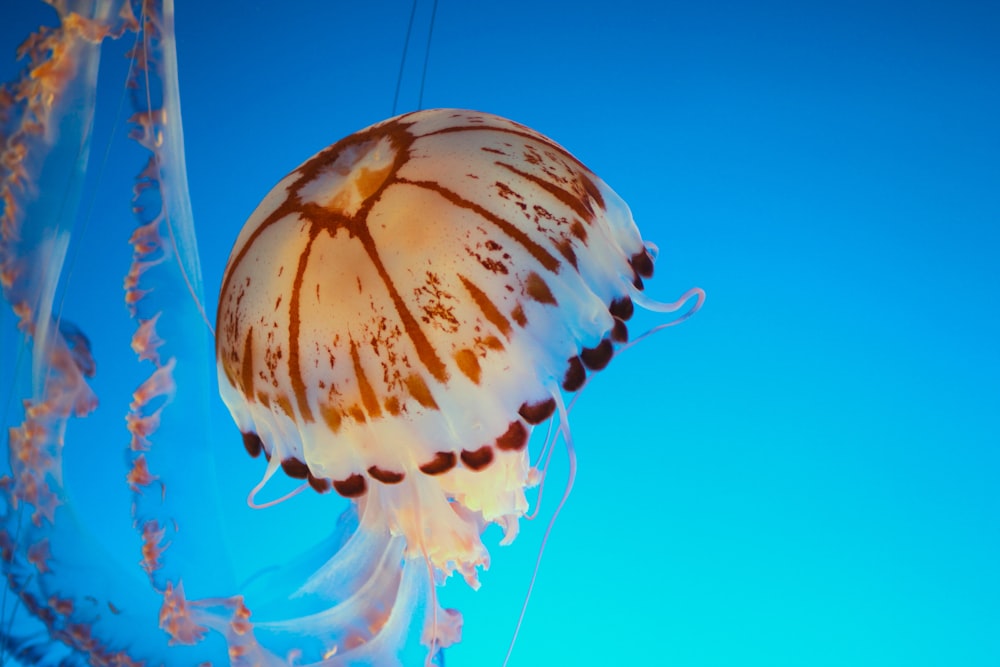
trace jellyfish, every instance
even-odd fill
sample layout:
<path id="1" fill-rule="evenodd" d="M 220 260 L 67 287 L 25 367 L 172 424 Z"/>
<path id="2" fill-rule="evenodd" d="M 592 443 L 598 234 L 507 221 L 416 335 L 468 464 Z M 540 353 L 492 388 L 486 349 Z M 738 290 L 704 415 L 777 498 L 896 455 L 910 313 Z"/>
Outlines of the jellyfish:
<path id="1" fill-rule="evenodd" d="M 636 305 L 671 312 L 702 293 L 695 289 L 673 304 L 658 304 L 643 296 L 643 280 L 652 276 L 655 253 L 642 239 L 625 203 L 601 180 L 558 144 L 521 124 L 486 113 L 452 108 L 407 113 L 366 128 L 322 150 L 283 179 L 259 205 L 236 240 L 221 286 L 216 344 L 220 391 L 253 457 L 263 452 L 268 461 L 264 481 L 280 470 L 320 492 L 333 491 L 358 503 L 359 534 L 388 550 L 398 540 L 405 570 L 411 561 L 445 577 L 457 572 L 474 587 L 490 556 L 480 538 L 486 524 L 497 524 L 511 543 L 529 506 L 524 492 L 542 475 L 530 462 L 526 448 L 533 428 L 558 413 L 566 423 L 563 393 L 580 390 L 590 373 L 604 369 L 628 338 L 627 323 Z M 456 623 L 434 609 L 425 627 L 434 646 L 447 646 L 457 640 Z M 395 595 L 396 578 L 371 582 L 373 599 Z"/>
<path id="2" fill-rule="evenodd" d="M 657 303 L 643 293 L 656 259 L 656 247 L 642 239 L 627 206 L 605 183 L 558 144 L 522 125 L 487 113 L 450 109 L 420 111 L 385 120 L 331 145 L 290 173 L 265 197 L 236 239 L 221 287 L 212 345 L 187 186 L 170 0 L 53 0 L 61 25 L 41 30 L 23 45 L 24 75 L 0 91 L 0 280 L 5 308 L 19 330 L 18 344 L 0 358 L 13 397 L 4 408 L 4 469 L 0 478 L 0 565 L 5 581 L 0 608 L 0 663 L 126 665 L 428 665 L 461 638 L 462 615 L 437 600 L 437 588 L 453 574 L 475 587 L 491 556 L 481 535 L 490 524 L 501 526 L 504 544 L 514 540 L 529 507 L 526 489 L 545 482 L 545 469 L 527 456 L 534 427 L 549 422 L 572 452 L 566 399 L 636 339 L 626 324 L 636 306 L 676 315 L 663 325 L 679 323 L 699 308 L 705 295 L 696 287 L 671 303 Z M 61 304 L 70 275 L 88 165 L 96 76 L 102 48 L 128 41 L 131 138 L 144 152 L 125 214 L 91 222 L 132 248 L 119 297 L 132 329 L 129 348 L 102 354 L 84 322 L 65 318 Z M 229 568 L 219 515 L 213 448 L 233 446 L 205 428 L 213 378 L 250 455 L 266 460 L 261 478 L 245 482 L 251 504 L 262 509 L 311 487 L 330 501 L 331 513 L 314 519 L 319 541 L 242 581 Z M 93 514 L 82 492 L 94 470 L 120 464 L 121 512 Z M 104 524 L 118 521 L 133 535 L 131 553 L 114 553 L 99 538 Z M 135 383 L 120 395 L 99 383 L 108 364 L 134 367 Z M 268 497 L 278 472 L 302 483 L 291 495 Z M 120 441 L 117 455 L 88 468 L 78 461 L 106 454 L 105 441 Z"/>

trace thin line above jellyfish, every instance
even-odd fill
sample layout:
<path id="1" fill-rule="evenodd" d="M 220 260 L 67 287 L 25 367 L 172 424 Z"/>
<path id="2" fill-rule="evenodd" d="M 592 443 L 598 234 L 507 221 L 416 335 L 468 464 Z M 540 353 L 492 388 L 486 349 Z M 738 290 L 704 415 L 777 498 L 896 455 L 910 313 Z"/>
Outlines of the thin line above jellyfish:
<path id="1" fill-rule="evenodd" d="M 523 125 L 486 113 L 451 109 L 419 111 L 377 123 L 322 150 L 284 178 L 263 200 L 237 237 L 220 287 L 215 350 L 219 388 L 251 456 L 265 455 L 266 468 L 250 499 L 280 470 L 306 487 L 350 499 L 350 506 L 320 545 L 243 585 L 207 554 L 222 548 L 213 523 L 211 446 L 230 446 L 198 434 L 213 366 L 202 310 L 202 284 L 186 181 L 172 26 L 172 2 L 53 2 L 63 22 L 25 42 L 26 74 L 0 94 L 0 285 L 23 337 L 5 377 L 21 404 L 5 408 L 7 472 L 0 481 L 0 560 L 5 578 L 0 653 L 30 664 L 395 665 L 415 641 L 423 662 L 461 639 L 462 616 L 437 604 L 436 587 L 455 572 L 474 587 L 490 556 L 480 537 L 489 524 L 498 524 L 510 543 L 529 507 L 525 491 L 545 477 L 527 456 L 533 428 L 554 419 L 569 446 L 566 398 L 629 343 L 628 321 L 636 306 L 683 314 L 665 324 L 680 322 L 699 308 L 705 295 L 696 287 L 669 305 L 647 299 L 643 281 L 652 276 L 656 247 L 643 241 L 623 200 L 561 146 Z M 124 302 L 136 324 L 130 352 L 112 360 L 136 364 L 146 375 L 125 404 L 98 397 L 89 380 L 99 369 L 83 327 L 61 318 L 58 299 L 66 273 L 65 262 L 87 163 L 97 62 L 103 40 L 136 38 L 131 77 L 132 137 L 150 153 L 133 186 L 133 229 L 107 229 L 108 236 L 129 236 L 134 258 L 124 272 Z M 73 425 L 101 410 L 118 410 L 126 422 L 119 437 L 128 449 L 122 475 L 132 494 L 130 520 L 138 535 L 134 557 L 116 561 L 91 539 L 73 496 L 64 451 L 89 445 L 73 438 Z M 113 563 L 139 563 L 130 572 Z"/>

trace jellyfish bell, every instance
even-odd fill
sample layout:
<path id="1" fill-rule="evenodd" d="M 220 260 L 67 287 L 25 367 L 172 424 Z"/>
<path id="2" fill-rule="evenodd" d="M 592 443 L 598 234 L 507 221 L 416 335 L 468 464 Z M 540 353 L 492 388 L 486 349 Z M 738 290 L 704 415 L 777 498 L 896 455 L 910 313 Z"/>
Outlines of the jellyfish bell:
<path id="1" fill-rule="evenodd" d="M 527 446 L 533 427 L 548 420 L 562 404 L 562 392 L 579 390 L 589 373 L 604 368 L 629 337 L 626 323 L 637 303 L 661 310 L 676 310 L 691 296 L 703 297 L 694 289 L 674 304 L 658 305 L 642 296 L 643 279 L 651 276 L 656 252 L 644 243 L 626 205 L 606 184 L 557 143 L 522 125 L 487 113 L 440 108 L 401 115 L 366 128 L 321 151 L 283 179 L 260 204 L 238 236 L 225 271 L 219 300 L 216 347 L 220 391 L 252 455 L 267 455 L 266 479 L 280 469 L 323 493 L 330 490 L 357 501 L 361 531 L 402 537 L 404 559 L 422 560 L 444 575 L 458 571 L 472 586 L 490 557 L 479 536 L 490 522 L 502 527 L 505 543 L 513 540 L 528 506 L 524 490 L 538 482 L 540 473 L 529 462 Z"/>

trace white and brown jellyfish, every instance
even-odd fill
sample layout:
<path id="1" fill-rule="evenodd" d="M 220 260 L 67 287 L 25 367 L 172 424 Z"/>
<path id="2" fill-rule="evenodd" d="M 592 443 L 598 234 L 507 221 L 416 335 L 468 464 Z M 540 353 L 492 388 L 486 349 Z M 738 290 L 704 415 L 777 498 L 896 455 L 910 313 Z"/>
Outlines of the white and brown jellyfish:
<path id="1" fill-rule="evenodd" d="M 684 318 L 700 306 L 704 293 L 694 288 L 672 304 L 658 304 L 643 297 L 643 279 L 652 276 L 656 249 L 644 243 L 625 203 L 608 186 L 559 145 L 527 127 L 488 113 L 442 108 L 406 114 L 366 128 L 321 151 L 283 179 L 261 203 L 241 231 L 230 256 L 219 298 L 216 346 L 220 389 L 250 454 L 268 458 L 264 482 L 279 469 L 323 493 L 331 490 L 358 503 L 359 532 L 402 538 L 404 568 L 414 560 L 446 575 L 458 571 L 473 585 L 489 554 L 479 537 L 487 523 L 499 524 L 510 542 L 528 508 L 524 490 L 540 480 L 526 449 L 533 427 L 564 411 L 562 395 L 582 388 L 589 373 L 603 369 L 629 337 L 626 323 L 636 304 L 667 312 L 694 300 Z M 425 620 L 426 643 L 443 647 L 458 639 L 456 620 L 435 609 Z"/>

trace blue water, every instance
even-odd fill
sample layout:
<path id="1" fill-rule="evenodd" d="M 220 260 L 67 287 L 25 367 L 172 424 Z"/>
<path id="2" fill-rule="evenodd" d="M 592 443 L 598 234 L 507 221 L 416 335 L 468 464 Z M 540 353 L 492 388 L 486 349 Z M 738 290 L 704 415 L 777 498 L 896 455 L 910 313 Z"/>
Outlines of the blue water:
<path id="1" fill-rule="evenodd" d="M 553 532 L 511 665 L 833 666 L 1000 665 L 1000 218 L 1000 15 L 989 3 L 540 3 L 524 0 L 501 3 L 441 3 L 436 16 L 423 106 L 462 106 L 507 116 L 547 134 L 576 154 L 627 200 L 644 235 L 662 249 L 649 293 L 669 301 L 694 284 L 708 291 L 706 306 L 690 321 L 659 334 L 617 359 L 588 386 L 571 417 L 580 462 L 576 487 Z M 189 177 L 211 313 L 230 246 L 248 214 L 281 176 L 328 143 L 390 115 L 410 3 L 207 3 L 181 1 L 177 9 L 178 49 Z M 465 640 L 448 653 L 448 667 L 500 664 L 514 626 L 544 526 L 536 520 L 511 548 L 492 547 L 493 565 L 475 594 L 457 580 L 445 587 L 446 600 L 465 613 Z M 430 2 L 417 12 L 399 111 L 416 108 Z M 27 22 L 19 6 L 0 9 L 4 70 Z M 118 352 L 100 323 L 75 317 L 107 359 Z M 261 466 L 251 461 L 234 473 L 236 490 L 254 485 Z M 238 449 L 241 443 L 220 403 L 216 427 Z M 557 454 L 551 489 L 561 488 L 567 470 Z M 630 327 L 635 332 L 658 321 L 649 315 Z M 112 116 L 118 93 L 113 82 L 107 92 Z M 128 264 L 125 238 L 114 246 Z M 312 516 L 290 508 L 287 521 Z"/>

